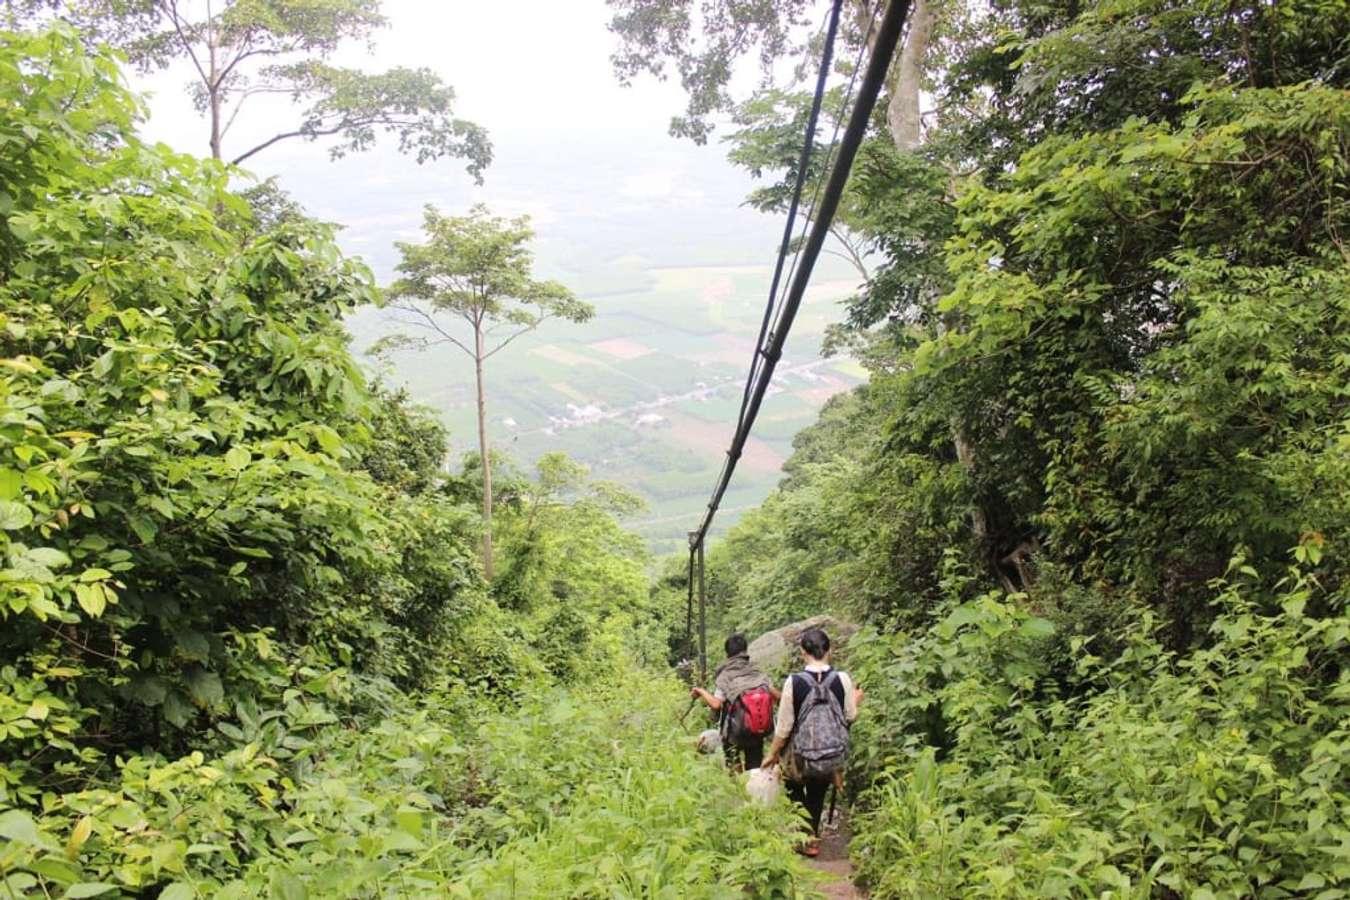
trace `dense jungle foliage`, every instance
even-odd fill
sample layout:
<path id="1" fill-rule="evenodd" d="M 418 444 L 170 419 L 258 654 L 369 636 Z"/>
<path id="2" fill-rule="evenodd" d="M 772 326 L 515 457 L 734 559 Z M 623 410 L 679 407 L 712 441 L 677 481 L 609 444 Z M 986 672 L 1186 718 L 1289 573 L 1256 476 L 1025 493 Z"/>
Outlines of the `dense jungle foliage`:
<path id="1" fill-rule="evenodd" d="M 792 891 L 802 876 L 786 853 L 791 827 L 785 811 L 746 809 L 716 766 L 691 756 L 674 723 L 675 687 L 633 667 L 666 662 L 673 610 L 652 605 L 643 546 L 616 523 L 633 499 L 561 457 L 546 457 L 533 475 L 509 474 L 498 493 L 499 579 L 489 589 L 480 573 L 475 465 L 448 476 L 443 428 L 401 395 L 366 383 L 347 346 L 339 317 L 376 296 L 370 273 L 337 250 L 331 229 L 255 194 L 259 212 L 228 188 L 225 167 L 141 142 L 134 131 L 141 111 L 109 54 L 87 51 L 70 30 L 0 35 L 0 533 L 5 558 L 0 606 L 0 893 L 6 896 L 549 896 L 622 892 L 647 896 L 722 896 L 752 882 Z"/>
<path id="2" fill-rule="evenodd" d="M 1350 8 L 1344 1 L 1000 3 L 942 7 L 930 67 L 936 110 L 920 147 L 901 149 L 879 122 L 856 167 L 842 220 L 872 267 L 831 338 L 868 365 L 869 383 L 833 401 L 798 441 L 779 489 L 709 553 L 712 631 L 760 630 L 826 611 L 863 624 L 842 661 L 867 690 L 849 775 L 855 865 L 874 896 L 1350 897 L 1350 256 Z M 682 691 L 661 669 L 684 648 L 683 560 L 650 579 L 652 560 L 618 522 L 634 499 L 557 454 L 529 473 L 499 469 L 493 508 L 497 577 L 481 576 L 478 459 L 446 473 L 444 429 L 402 394 L 368 382 L 347 347 L 342 314 L 379 298 L 370 273 L 338 250 L 331 230 L 265 192 L 232 193 L 228 168 L 138 140 L 139 101 L 123 87 L 115 58 L 62 29 L 0 36 L 0 862 L 0 885 L 13 897 L 796 896 L 812 889 L 791 849 L 793 812 L 750 806 L 716 760 L 695 758 L 676 723 Z"/>
<path id="3" fill-rule="evenodd" d="M 941 115 L 917 153 L 874 140 L 853 181 L 851 224 L 885 260 L 848 308 L 834 338 L 868 360 L 870 383 L 834 401 L 798 441 L 781 488 L 710 554 L 712 588 L 722 628 L 760 629 L 826 610 L 867 623 L 846 661 L 870 692 L 851 777 L 857 810 L 853 855 L 875 896 L 1350 897 L 1350 371 L 1350 42 L 1350 7 L 1340 2 L 1232 3 L 1118 0 L 1097 4 L 995 3 L 987 16 L 948 23 L 939 51 L 946 63 L 932 86 Z"/>

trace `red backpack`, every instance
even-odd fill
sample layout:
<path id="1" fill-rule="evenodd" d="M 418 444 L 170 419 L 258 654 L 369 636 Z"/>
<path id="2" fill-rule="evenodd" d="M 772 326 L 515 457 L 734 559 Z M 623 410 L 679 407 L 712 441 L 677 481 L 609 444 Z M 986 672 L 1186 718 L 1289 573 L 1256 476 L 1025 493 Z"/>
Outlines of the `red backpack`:
<path id="1" fill-rule="evenodd" d="M 758 687 L 742 693 L 737 701 L 743 708 L 743 722 L 745 731 L 754 736 L 759 737 L 766 735 L 772 730 L 773 724 L 772 710 L 773 706 L 773 697 L 765 687 Z"/>

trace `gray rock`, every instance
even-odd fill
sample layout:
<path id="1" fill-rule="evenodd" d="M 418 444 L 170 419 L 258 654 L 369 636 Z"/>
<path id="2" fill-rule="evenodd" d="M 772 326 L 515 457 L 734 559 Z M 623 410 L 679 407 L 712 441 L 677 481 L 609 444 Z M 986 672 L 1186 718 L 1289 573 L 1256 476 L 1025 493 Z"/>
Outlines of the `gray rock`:
<path id="1" fill-rule="evenodd" d="M 749 646 L 748 650 L 752 663 L 767 674 L 778 674 L 796 668 L 799 660 L 799 642 L 801 634 L 810 628 L 822 628 L 831 639 L 832 653 L 836 653 L 860 627 L 824 614 L 799 621 L 765 633 L 756 638 Z"/>

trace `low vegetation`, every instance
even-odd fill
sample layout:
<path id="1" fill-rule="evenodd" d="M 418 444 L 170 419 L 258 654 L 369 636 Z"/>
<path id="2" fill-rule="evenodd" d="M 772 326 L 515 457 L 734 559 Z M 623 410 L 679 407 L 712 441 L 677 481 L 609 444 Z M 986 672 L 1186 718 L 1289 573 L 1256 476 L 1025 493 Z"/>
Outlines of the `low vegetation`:
<path id="1" fill-rule="evenodd" d="M 157 891 L 159 897 L 595 896 L 599 895 L 705 897 L 737 895 L 749 886 L 767 896 L 790 896 L 810 886 L 788 845 L 794 822 L 786 809 L 749 806 L 715 759 L 695 756 L 675 724 L 675 685 L 634 670 L 621 680 L 634 687 L 572 693 L 548 691 L 519 697 L 505 710 L 465 690 L 412 697 L 389 687 L 334 675 L 293 691 L 281 708 L 237 721 L 241 735 L 217 757 L 195 752 L 172 761 L 142 754 L 124 760 L 96 787 L 49 796 L 39 810 L 13 809 L 0 815 L 7 839 L 5 885 L 16 895 L 112 896 Z M 358 695 L 393 713 L 338 716 Z"/>

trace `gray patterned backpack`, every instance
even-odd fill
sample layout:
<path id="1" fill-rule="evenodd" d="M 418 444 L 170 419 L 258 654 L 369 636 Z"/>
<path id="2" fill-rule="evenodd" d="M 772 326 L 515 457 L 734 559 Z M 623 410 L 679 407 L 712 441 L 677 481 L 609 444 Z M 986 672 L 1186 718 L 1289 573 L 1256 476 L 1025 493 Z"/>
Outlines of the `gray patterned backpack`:
<path id="1" fill-rule="evenodd" d="M 816 781 L 829 779 L 845 767 L 848 756 L 850 735 L 842 703 L 836 690 L 842 693 L 839 672 L 831 670 L 819 679 L 812 673 L 801 673 L 794 676 L 794 702 L 796 714 L 791 743 L 797 777 Z M 802 686 L 809 686 L 803 697 Z"/>

